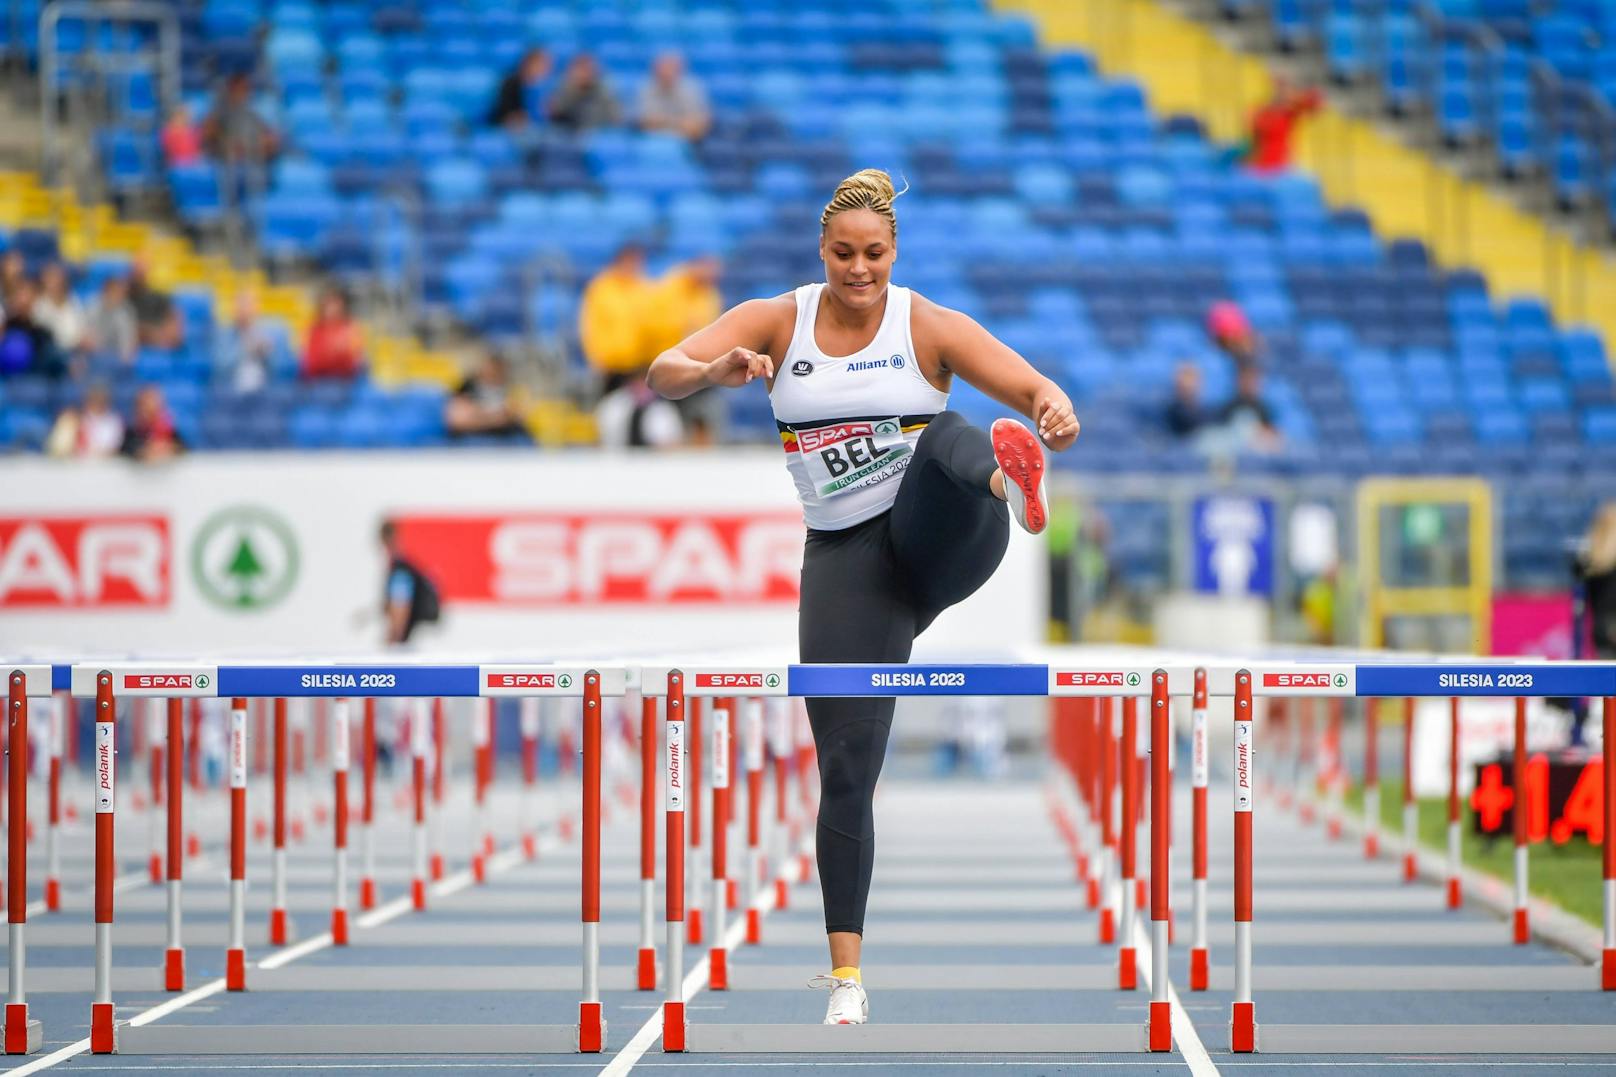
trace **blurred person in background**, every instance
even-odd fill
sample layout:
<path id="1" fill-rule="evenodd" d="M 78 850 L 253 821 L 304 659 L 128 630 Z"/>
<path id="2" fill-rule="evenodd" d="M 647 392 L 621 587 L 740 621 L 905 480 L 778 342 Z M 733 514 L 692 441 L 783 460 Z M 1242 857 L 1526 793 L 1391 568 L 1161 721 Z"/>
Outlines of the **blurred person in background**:
<path id="1" fill-rule="evenodd" d="M 88 387 L 82 406 L 64 408 L 53 426 L 45 445 L 47 454 L 62 458 L 101 458 L 114 456 L 122 451 L 125 434 L 124 420 L 113 407 L 107 387 L 99 382 Z"/>
<path id="2" fill-rule="evenodd" d="M 136 394 L 131 418 L 127 426 L 120 451 L 124 455 L 143 463 L 155 463 L 170 459 L 181 453 L 185 447 L 161 389 L 155 385 L 144 385 Z"/>
<path id="3" fill-rule="evenodd" d="M 168 167 L 191 165 L 200 161 L 202 156 L 202 131 L 194 122 L 189 106 L 181 102 L 171 113 L 161 130 L 160 143 Z"/>
<path id="4" fill-rule="evenodd" d="M 438 589 L 431 579 L 401 548 L 395 522 L 389 520 L 382 522 L 378 536 L 388 561 L 383 601 L 385 620 L 385 643 L 391 647 L 405 646 L 421 623 L 436 623 L 441 617 L 441 604 Z"/>
<path id="5" fill-rule="evenodd" d="M 44 269 L 41 276 L 41 293 L 34 302 L 33 315 L 35 321 L 49 330 L 56 349 L 64 357 L 76 355 L 87 347 L 87 315 L 84 305 L 71 290 L 66 269 L 61 263 L 53 262 Z"/>
<path id="6" fill-rule="evenodd" d="M 590 53 L 580 53 L 572 58 L 566 68 L 559 86 L 550 98 L 547 110 L 549 118 L 554 125 L 577 132 L 618 124 L 621 118 L 619 104 L 604 81 L 598 62 Z"/>
<path id="7" fill-rule="evenodd" d="M 0 373 L 11 375 L 28 375 L 46 377 L 60 377 L 66 370 L 48 328 L 37 321 L 34 314 L 37 287 L 31 280 L 23 279 L 8 294 L 0 337 Z"/>
<path id="8" fill-rule="evenodd" d="M 87 317 L 88 348 L 96 353 L 111 356 L 124 364 L 133 361 L 139 342 L 138 331 L 134 309 L 129 300 L 128 281 L 123 277 L 113 275 L 104 279 L 97 295 L 89 307 Z"/>
<path id="9" fill-rule="evenodd" d="M 445 403 L 444 424 L 450 438 L 477 436 L 498 437 L 526 442 L 532 440 L 522 421 L 520 410 L 512 399 L 508 366 L 503 356 L 490 352 L 483 356 L 476 370 L 465 378 Z"/>
<path id="10" fill-rule="evenodd" d="M 1259 361 L 1261 354 L 1261 342 L 1245 313 L 1239 305 L 1231 301 L 1221 301 L 1212 305 L 1208 312 L 1206 326 L 1209 337 L 1241 370 Z"/>
<path id="11" fill-rule="evenodd" d="M 679 447 L 685 440 L 685 425 L 677 406 L 651 389 L 641 373 L 624 380 L 601 399 L 595 410 L 595 417 L 600 444 L 607 449 L 641 448 L 662 449 Z"/>
<path id="12" fill-rule="evenodd" d="M 548 51 L 541 47 L 535 47 L 527 50 L 501 82 L 488 115 L 488 123 L 492 126 L 503 127 L 514 132 L 527 128 L 544 115 L 544 91 L 553 71 L 553 62 Z"/>
<path id="13" fill-rule="evenodd" d="M 238 292 L 231 322 L 219 330 L 214 352 L 214 368 L 216 377 L 227 382 L 236 393 L 251 393 L 262 389 L 269 379 L 275 344 L 274 336 L 259 317 L 256 296 L 249 289 Z"/>
<path id="14" fill-rule="evenodd" d="M 637 117 L 641 129 L 650 132 L 661 131 L 676 134 L 692 141 L 698 141 L 706 136 L 711 127 L 712 117 L 706 94 L 700 83 L 687 73 L 683 58 L 678 53 L 669 51 L 661 54 L 654 60 L 650 77 L 642 88 L 637 105 Z"/>
<path id="15" fill-rule="evenodd" d="M 308 332 L 301 371 L 303 378 L 355 378 L 363 372 L 365 364 L 362 332 L 351 312 L 349 299 L 345 291 L 335 286 L 329 286 L 320 294 L 316 317 Z"/>
<path id="16" fill-rule="evenodd" d="M 26 262 L 20 250 L 12 248 L 0 257 L 0 300 L 9 305 L 12 293 L 19 285 L 29 281 Z"/>
<path id="17" fill-rule="evenodd" d="M 139 342 L 141 346 L 170 351 L 178 348 L 183 342 L 184 332 L 178 309 L 171 295 L 151 283 L 151 258 L 144 251 L 132 261 L 128 277 L 128 293 L 130 303 L 134 311 Z"/>
<path id="18" fill-rule="evenodd" d="M 1168 430 L 1173 436 L 1182 439 L 1195 435 L 1207 421 L 1206 407 L 1202 397 L 1202 376 L 1198 366 L 1189 362 L 1183 362 L 1175 369 L 1173 397 L 1166 410 L 1165 421 Z"/>
<path id="19" fill-rule="evenodd" d="M 1574 560 L 1574 573 L 1584 588 L 1586 608 L 1590 623 L 1595 658 L 1607 661 L 1616 659 L 1616 501 L 1608 501 L 1599 508 Z"/>
<path id="20" fill-rule="evenodd" d="M 1301 120 L 1322 106 L 1322 96 L 1316 88 L 1301 88 L 1281 76 L 1273 80 L 1273 92 L 1269 100 L 1253 113 L 1250 123 L 1250 145 L 1245 164 L 1255 171 L 1265 173 L 1282 171 L 1289 168 L 1292 162 L 1294 133 Z"/>
<path id="21" fill-rule="evenodd" d="M 650 320 L 648 350 L 654 357 L 717 319 L 722 311 L 722 294 L 719 287 L 723 265 L 718 257 L 709 255 L 696 258 L 672 268 L 656 281 L 649 311 Z M 728 409 L 724 395 L 717 388 L 708 388 L 676 401 L 689 443 L 707 445 L 722 437 L 727 425 Z"/>
<path id="22" fill-rule="evenodd" d="M 1241 368 L 1237 374 L 1235 395 L 1220 409 L 1217 420 L 1234 442 L 1237 448 L 1261 452 L 1273 452 L 1283 447 L 1283 438 L 1275 423 L 1273 411 L 1262 398 L 1263 378 L 1260 368 L 1253 364 Z"/>
<path id="23" fill-rule="evenodd" d="M 605 391 L 609 392 L 647 367 L 656 354 L 651 348 L 648 331 L 648 317 L 657 299 L 656 285 L 646 274 L 645 248 L 639 241 L 631 241 L 624 244 L 609 262 L 587 285 L 580 299 L 578 317 L 580 347 L 588 364 L 603 376 Z"/>
<path id="24" fill-rule="evenodd" d="M 237 72 L 227 78 L 201 127 L 201 143 L 216 160 L 227 165 L 263 165 L 272 159 L 279 150 L 279 136 L 252 105 L 252 81 L 247 74 Z"/>

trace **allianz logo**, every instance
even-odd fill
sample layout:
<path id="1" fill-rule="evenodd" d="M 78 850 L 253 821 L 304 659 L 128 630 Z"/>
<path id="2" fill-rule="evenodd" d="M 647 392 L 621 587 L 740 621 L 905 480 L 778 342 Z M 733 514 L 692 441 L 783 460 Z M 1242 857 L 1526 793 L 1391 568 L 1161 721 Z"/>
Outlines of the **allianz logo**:
<path id="1" fill-rule="evenodd" d="M 889 369 L 900 370 L 905 366 L 906 360 L 902 354 L 894 354 L 888 358 L 860 361 L 849 363 L 844 369 L 850 373 L 855 373 L 878 369 Z"/>

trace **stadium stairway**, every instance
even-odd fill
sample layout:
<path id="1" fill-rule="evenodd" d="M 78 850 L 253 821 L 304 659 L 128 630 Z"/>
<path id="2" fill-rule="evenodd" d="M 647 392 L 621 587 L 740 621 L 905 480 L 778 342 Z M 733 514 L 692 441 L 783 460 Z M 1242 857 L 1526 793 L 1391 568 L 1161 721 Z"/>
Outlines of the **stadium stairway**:
<path id="1" fill-rule="evenodd" d="M 1616 355 L 1616 262 L 1607 251 L 1591 250 L 1575 244 L 1486 185 L 1467 180 L 1423 153 L 1401 144 L 1384 129 L 1327 105 L 1304 126 L 1296 165 L 1316 176 L 1330 203 L 1364 208 L 1380 235 L 1419 237 L 1445 267 L 1470 266 L 1484 274 L 1494 295 L 1539 294 L 1546 298 L 1559 320 L 1595 325 L 1604 338 L 1608 355 Z M 1157 0 L 1113 0 L 1103 5 L 1074 5 L 1064 0 L 993 0 L 997 10 L 1024 14 L 1038 21 L 1044 46 L 1090 49 L 1105 72 L 1133 77 L 1148 89 L 1153 109 L 1162 114 L 1183 113 L 1199 117 L 1213 137 L 1231 143 L 1243 137 L 1246 116 L 1270 91 L 1270 75 L 1262 60 L 1230 48 L 1206 27 Z"/>

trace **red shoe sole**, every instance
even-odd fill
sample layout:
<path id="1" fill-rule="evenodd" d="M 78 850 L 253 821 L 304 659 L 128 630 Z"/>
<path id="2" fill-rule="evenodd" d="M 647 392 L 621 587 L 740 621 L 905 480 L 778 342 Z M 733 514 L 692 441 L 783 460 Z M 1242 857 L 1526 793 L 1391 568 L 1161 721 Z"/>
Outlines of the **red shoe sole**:
<path id="1" fill-rule="evenodd" d="M 1045 507 L 1039 497 L 1039 489 L 1044 468 L 1043 452 L 1035 436 L 1019 423 L 1012 420 L 996 420 L 992 428 L 991 437 L 995 458 L 1006 480 L 1014 483 L 1024 496 L 1027 523 L 1032 534 L 1041 533 L 1047 522 Z"/>

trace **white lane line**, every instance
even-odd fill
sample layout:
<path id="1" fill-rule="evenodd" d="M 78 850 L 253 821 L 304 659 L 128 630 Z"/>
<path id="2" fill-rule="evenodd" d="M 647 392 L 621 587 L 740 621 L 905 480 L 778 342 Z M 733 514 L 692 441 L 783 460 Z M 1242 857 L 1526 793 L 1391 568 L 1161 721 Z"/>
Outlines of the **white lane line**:
<path id="1" fill-rule="evenodd" d="M 660 1005 L 648 1020 L 599 1073 L 599 1077 L 622 1077 L 630 1072 L 634 1066 L 661 1036 L 663 1017 Z M 710 972 L 710 948 L 687 974 L 681 986 L 681 999 L 687 1004 L 708 984 Z M 740 915 L 730 924 L 722 940 L 724 949 L 732 951 L 745 940 L 746 916 Z M 760 891 L 750 907 L 759 909 L 761 917 L 766 918 L 771 908 L 774 887 L 772 878 Z M 798 854 L 810 848 L 810 839 L 805 839 L 793 855 L 787 858 L 787 866 L 795 865 Z"/>
<path id="2" fill-rule="evenodd" d="M 126 1021 L 132 1027 L 144 1026 L 225 990 L 225 979 L 219 978 L 142 1012 Z M 90 1050 L 90 1041 L 86 1037 L 19 1067 L 8 1071 L 6 1077 L 23 1077 L 55 1066 Z M 257 963 L 255 967 L 265 969 L 278 968 L 332 945 L 331 932 L 324 932 L 291 947 L 284 949 Z M 360 917 L 355 921 L 360 928 L 374 927 L 394 919 L 413 908 L 413 902 L 402 897 Z M 469 869 L 464 869 L 434 884 L 428 893 L 439 898 L 448 897 L 470 886 L 474 878 Z M 525 859 L 519 844 L 489 858 L 488 869 L 490 876 L 508 870 Z M 561 841 L 547 834 L 540 838 L 540 852 L 553 851 L 560 847 Z"/>

